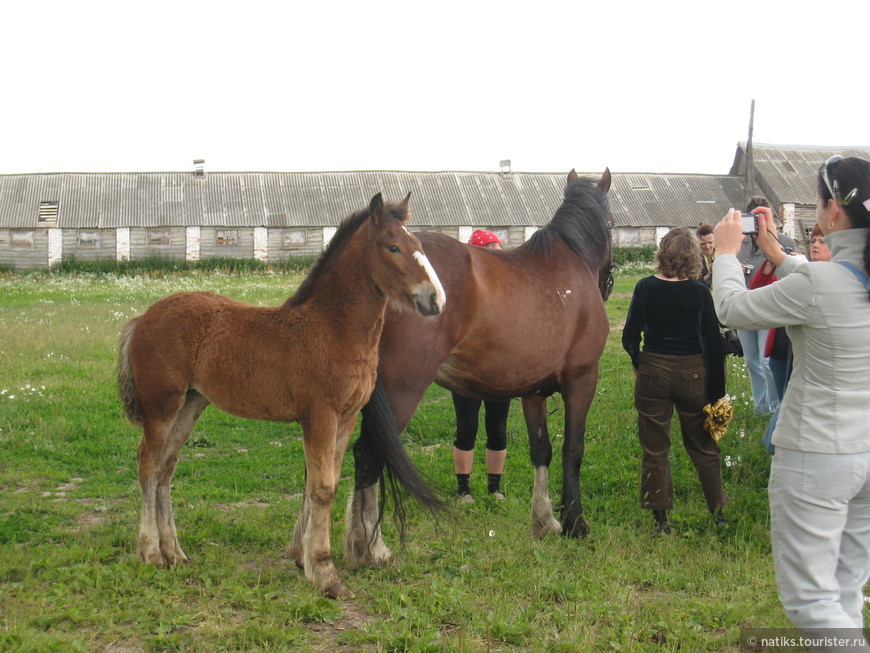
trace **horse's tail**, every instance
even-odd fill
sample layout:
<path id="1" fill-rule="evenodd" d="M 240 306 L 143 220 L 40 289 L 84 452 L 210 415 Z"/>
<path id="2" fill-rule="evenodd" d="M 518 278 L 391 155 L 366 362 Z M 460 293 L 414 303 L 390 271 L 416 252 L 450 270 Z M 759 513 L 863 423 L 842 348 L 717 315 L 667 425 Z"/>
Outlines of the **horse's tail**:
<path id="1" fill-rule="evenodd" d="M 141 410 L 133 379 L 130 363 L 130 346 L 133 333 L 140 316 L 135 316 L 126 323 L 121 332 L 118 356 L 118 382 L 119 394 L 127 417 L 135 424 L 142 424 Z"/>
<path id="2" fill-rule="evenodd" d="M 376 450 L 375 457 L 381 459 L 386 466 L 387 477 L 400 522 L 404 521 L 401 489 L 419 501 L 426 507 L 432 510 L 444 509 L 444 503 L 439 499 L 408 456 L 401 439 L 401 433 L 395 421 L 394 415 L 380 377 L 378 377 L 374 390 L 367 404 L 362 409 L 363 416 L 360 440 Z"/>

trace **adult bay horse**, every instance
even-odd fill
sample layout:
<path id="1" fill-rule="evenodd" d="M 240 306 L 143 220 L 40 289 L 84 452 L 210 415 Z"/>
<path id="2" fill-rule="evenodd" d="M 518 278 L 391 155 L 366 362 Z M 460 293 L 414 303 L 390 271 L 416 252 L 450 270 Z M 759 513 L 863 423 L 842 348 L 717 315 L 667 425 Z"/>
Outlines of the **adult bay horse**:
<path id="1" fill-rule="evenodd" d="M 389 309 L 380 345 L 378 393 L 385 392 L 399 427 L 403 429 L 432 381 L 463 395 L 485 399 L 521 397 L 535 473 L 532 507 L 532 532 L 536 536 L 560 532 L 579 537 L 589 532 L 582 511 L 578 476 L 584 452 L 585 420 L 596 389 L 599 361 L 610 329 L 604 303 L 612 288 L 611 221 L 606 196 L 612 177 L 607 169 L 597 185 L 570 172 L 562 203 L 550 223 L 515 250 L 497 251 L 467 246 L 450 237 L 432 233 L 417 234 L 451 299 L 442 315 L 425 321 L 405 310 Z M 346 563 L 358 566 L 371 566 L 388 562 L 392 555 L 380 537 L 377 483 L 384 465 L 367 442 L 379 428 L 376 417 L 364 409 L 360 436 L 354 446 L 357 485 L 349 507 L 345 546 Z M 553 452 L 547 428 L 546 398 L 557 391 L 563 395 L 565 414 L 561 508 L 561 523 L 554 518 L 548 488 L 548 468 Z"/>
<path id="2" fill-rule="evenodd" d="M 368 207 L 345 220 L 297 292 L 280 307 L 257 307 L 211 293 L 180 293 L 164 298 L 124 325 L 119 352 L 119 389 L 128 418 L 144 427 L 138 457 L 142 504 L 138 549 L 141 560 L 163 567 L 188 560 L 179 543 L 170 499 L 171 484 L 180 449 L 208 403 L 243 418 L 301 423 L 306 476 L 302 506 L 288 553 L 311 583 L 333 599 L 353 596 L 337 574 L 331 555 L 329 525 L 342 459 L 358 413 L 375 388 L 379 342 L 388 301 L 420 316 L 434 316 L 444 308 L 445 291 L 416 238 L 407 230 L 409 194 L 399 205 L 385 204 L 378 193 Z M 378 456 L 389 455 L 391 470 L 411 494 L 430 506 L 440 503 L 408 460 L 396 428 L 389 428 L 380 442 L 367 441 Z"/>

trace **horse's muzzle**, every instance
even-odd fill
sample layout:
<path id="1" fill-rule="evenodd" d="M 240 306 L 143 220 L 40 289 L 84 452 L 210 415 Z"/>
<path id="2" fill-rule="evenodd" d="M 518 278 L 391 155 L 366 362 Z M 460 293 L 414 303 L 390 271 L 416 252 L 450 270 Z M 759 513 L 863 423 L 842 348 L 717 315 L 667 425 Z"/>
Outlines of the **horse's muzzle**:
<path id="1" fill-rule="evenodd" d="M 439 301 L 439 295 L 435 289 L 431 288 L 426 291 L 419 292 L 412 295 L 416 309 L 422 316 L 432 316 L 437 315 L 443 310 L 443 301 Z"/>

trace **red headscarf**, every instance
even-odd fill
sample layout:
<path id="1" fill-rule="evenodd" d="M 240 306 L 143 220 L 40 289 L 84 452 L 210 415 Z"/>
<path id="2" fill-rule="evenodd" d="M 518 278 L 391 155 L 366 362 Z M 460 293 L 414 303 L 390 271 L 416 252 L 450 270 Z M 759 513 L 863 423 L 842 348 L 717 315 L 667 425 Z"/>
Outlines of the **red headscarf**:
<path id="1" fill-rule="evenodd" d="M 495 233 L 488 231 L 479 229 L 474 231 L 468 242 L 468 244 L 479 247 L 484 247 L 489 244 L 495 242 L 501 245 L 503 244 L 499 237 Z"/>

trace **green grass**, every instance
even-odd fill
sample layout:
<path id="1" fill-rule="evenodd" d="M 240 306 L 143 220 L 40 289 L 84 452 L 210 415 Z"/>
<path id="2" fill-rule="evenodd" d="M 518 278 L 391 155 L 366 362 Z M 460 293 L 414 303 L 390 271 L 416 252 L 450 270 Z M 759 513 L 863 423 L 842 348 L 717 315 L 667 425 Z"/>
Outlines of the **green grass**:
<path id="1" fill-rule="evenodd" d="M 592 534 L 582 541 L 557 536 L 535 541 L 528 532 L 532 475 L 519 401 L 511 407 L 504 504 L 484 497 L 485 475 L 481 450 L 471 479 L 480 500 L 436 517 L 410 505 L 406 545 L 400 548 L 394 521 L 385 522 L 385 537 L 398 556 L 396 567 L 348 571 L 341 556 L 345 503 L 352 484 L 352 461 L 348 455 L 336 505 L 332 539 L 338 569 L 357 596 L 350 602 L 322 599 L 285 556 L 300 503 L 303 469 L 299 426 L 240 420 L 208 408 L 182 454 L 174 481 L 174 502 L 180 538 L 193 564 L 162 572 L 139 562 L 135 553 L 139 498 L 136 465 L 137 429 L 125 421 L 115 391 L 116 338 L 123 321 L 174 290 L 214 290 L 256 304 L 279 304 L 302 281 L 300 273 L 231 274 L 199 270 L 155 276 L 26 274 L 0 277 L 0 578 L 0 651 L 670 651 L 737 650 L 740 628 L 788 627 L 777 600 L 770 553 L 766 493 L 769 460 L 759 441 L 766 422 L 752 414 L 747 379 L 740 360 L 730 360 L 729 392 L 735 396 L 736 418 L 722 446 L 730 522 L 723 530 L 714 528 L 675 424 L 673 459 L 677 495 L 670 538 L 653 536 L 651 516 L 638 508 L 639 447 L 636 440 L 631 366 L 618 341 L 632 288 L 642 269 L 620 275 L 608 306 L 613 330 L 601 363 L 601 379 L 589 418 L 581 487 Z M 432 387 L 405 434 L 411 457 L 445 496 L 452 496 L 452 406 L 448 392 Z M 550 491 L 558 499 L 563 407 L 554 398 L 550 427 L 555 442 Z"/>
<path id="2" fill-rule="evenodd" d="M 213 271 L 225 273 L 244 274 L 276 272 L 289 273 L 305 272 L 311 265 L 316 257 L 312 255 L 292 256 L 278 260 L 266 262 L 251 258 L 209 257 L 193 262 L 162 256 L 151 256 L 130 260 L 119 260 L 107 258 L 92 260 L 78 259 L 71 255 L 52 265 L 51 272 L 55 274 L 75 275 L 79 274 L 146 275 L 158 276 L 186 271 Z M 0 272 L 14 270 L 14 265 L 4 268 L 0 267 Z M 23 274 L 42 274 L 39 270 Z"/>

